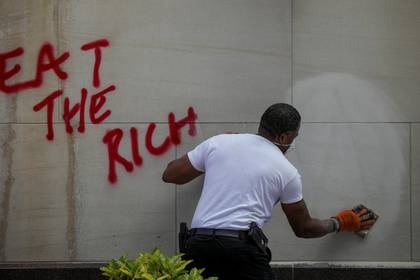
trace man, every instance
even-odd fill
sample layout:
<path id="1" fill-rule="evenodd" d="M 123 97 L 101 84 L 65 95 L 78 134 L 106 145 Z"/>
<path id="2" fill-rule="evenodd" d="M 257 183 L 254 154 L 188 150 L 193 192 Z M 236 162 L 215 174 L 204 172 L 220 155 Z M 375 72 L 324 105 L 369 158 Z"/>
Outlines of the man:
<path id="1" fill-rule="evenodd" d="M 197 267 L 206 267 L 205 276 L 216 276 L 220 279 L 274 279 L 270 266 L 271 254 L 261 229 L 271 216 L 273 208 L 279 201 L 296 236 L 304 238 L 320 237 L 330 233 L 341 231 L 358 231 L 370 228 L 375 221 L 373 213 L 364 207 L 359 213 L 351 210 L 344 210 L 332 218 L 321 220 L 311 217 L 303 199 L 302 192 L 301 177 L 297 170 L 284 155 L 298 135 L 300 126 L 301 118 L 297 110 L 289 104 L 278 103 L 269 107 L 262 116 L 257 134 L 222 134 L 210 138 L 200 144 L 186 155 L 169 163 L 161 178 L 167 183 L 184 184 L 204 173 L 204 186 L 192 222 L 191 236 L 187 242 L 185 258 L 194 260 L 193 265 Z"/>

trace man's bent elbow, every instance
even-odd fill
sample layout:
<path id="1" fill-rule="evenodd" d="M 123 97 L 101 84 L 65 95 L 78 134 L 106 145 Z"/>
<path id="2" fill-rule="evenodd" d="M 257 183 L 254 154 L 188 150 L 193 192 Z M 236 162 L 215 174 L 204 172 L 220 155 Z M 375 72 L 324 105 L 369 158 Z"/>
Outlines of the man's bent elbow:
<path id="1" fill-rule="evenodd" d="M 296 237 L 301 238 L 307 239 L 309 238 L 313 238 L 313 237 L 310 233 L 304 232 L 294 232 Z"/>
<path id="2" fill-rule="evenodd" d="M 189 182 L 203 173 L 194 169 L 188 159 L 186 155 L 180 158 L 173 161 L 169 162 L 165 170 L 162 175 L 162 180 L 167 183 L 180 184 L 184 184 Z"/>
<path id="3" fill-rule="evenodd" d="M 293 231 L 296 237 L 301 238 L 307 238 L 308 235 L 303 228 L 293 228 Z"/>
<path id="4" fill-rule="evenodd" d="M 170 171 L 170 167 L 171 163 L 170 162 L 164 171 L 162 175 L 162 181 L 164 181 L 166 183 L 173 183 L 174 181 L 174 176 L 171 176 Z"/>
<path id="5" fill-rule="evenodd" d="M 170 183 L 174 184 L 181 185 L 186 183 L 186 181 L 181 178 L 175 177 L 177 176 L 172 176 L 165 173 L 162 176 L 162 181 L 166 183 Z"/>
<path id="6" fill-rule="evenodd" d="M 171 183 L 178 184 L 180 183 L 179 180 L 176 179 L 176 178 L 165 173 L 162 176 L 162 181 L 166 183 Z"/>
<path id="7" fill-rule="evenodd" d="M 169 176 L 164 172 L 162 175 L 162 181 L 166 183 L 171 183 Z"/>
<path id="8" fill-rule="evenodd" d="M 184 184 L 186 182 L 183 182 L 184 180 L 183 181 L 180 175 L 176 173 L 172 167 L 172 163 L 173 162 L 169 163 L 162 175 L 162 181 L 166 183 L 180 184 Z"/>

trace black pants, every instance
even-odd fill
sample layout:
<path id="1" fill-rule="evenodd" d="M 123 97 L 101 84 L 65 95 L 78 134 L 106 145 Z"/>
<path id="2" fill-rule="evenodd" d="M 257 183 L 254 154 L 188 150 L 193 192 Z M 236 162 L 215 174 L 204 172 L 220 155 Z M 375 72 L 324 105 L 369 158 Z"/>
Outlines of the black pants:
<path id="1" fill-rule="evenodd" d="M 246 280 L 251 279 L 266 280 L 270 280 L 274 279 L 274 275 L 269 264 L 271 257 L 269 254 L 261 252 L 256 245 L 252 244 L 250 240 L 242 240 L 232 237 L 213 236 L 205 235 L 194 235 L 187 241 L 187 245 L 185 259 L 190 259 L 194 260 L 190 266 L 200 268 L 206 268 L 202 275 L 206 277 L 216 276 L 221 280 Z"/>

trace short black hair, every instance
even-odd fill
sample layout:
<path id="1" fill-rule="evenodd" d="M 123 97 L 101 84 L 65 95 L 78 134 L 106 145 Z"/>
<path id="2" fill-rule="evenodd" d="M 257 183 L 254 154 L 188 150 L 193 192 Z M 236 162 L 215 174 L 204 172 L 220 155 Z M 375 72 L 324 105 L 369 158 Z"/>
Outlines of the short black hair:
<path id="1" fill-rule="evenodd" d="M 298 111 L 292 106 L 288 104 L 284 103 L 277 103 L 270 106 L 262 115 L 259 128 L 259 133 L 263 132 L 267 133 L 273 137 L 282 133 L 291 131 L 295 131 L 300 127 L 301 117 Z"/>

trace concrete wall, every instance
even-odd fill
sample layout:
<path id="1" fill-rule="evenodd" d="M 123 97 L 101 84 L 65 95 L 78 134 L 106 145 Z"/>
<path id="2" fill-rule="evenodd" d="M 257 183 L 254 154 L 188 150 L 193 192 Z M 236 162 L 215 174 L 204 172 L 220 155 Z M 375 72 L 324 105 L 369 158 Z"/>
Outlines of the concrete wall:
<path id="1" fill-rule="evenodd" d="M 303 118 L 301 134 L 289 158 L 299 169 L 303 177 L 305 199 L 313 216 L 326 218 L 343 208 L 362 202 L 376 210 L 381 218 L 365 241 L 351 234 L 331 235 L 315 241 L 295 238 L 279 206 L 275 209 L 272 221 L 266 227 L 275 261 L 420 261 L 420 206 L 420 109 L 420 33 L 416 30 L 420 23 L 420 2 L 415 0 L 352 0 L 217 0 L 67 1 L 49 0 L 39 1 L 0 1 L 0 54 L 22 47 L 24 54 L 7 60 L 7 71 L 19 62 L 21 71 L 5 82 L 8 86 L 35 78 L 39 49 L 46 41 L 53 46 L 55 58 L 68 51 L 70 57 L 57 66 L 69 76 L 61 79 L 53 69 L 43 73 L 43 82 L 13 93 L 0 92 L 0 261 L 99 261 L 158 247 L 171 254 L 177 250 L 177 223 L 191 218 L 201 187 L 200 179 L 179 188 L 161 182 L 160 175 L 168 161 L 183 154 L 207 137 L 228 131 L 255 133 L 261 113 L 274 102 L 291 102 L 301 111 Z M 129 172 L 117 161 L 117 178 L 113 184 L 108 179 L 109 152 L 103 136 L 121 129 L 123 135 L 117 153 L 132 163 L 130 128 L 136 128 L 143 163 Z M 81 101 L 81 88 L 87 89 L 84 132 L 78 132 L 80 111 L 71 120 L 73 133 L 66 132 L 63 117 L 66 98 L 72 106 Z M 195 135 L 190 129 L 192 124 L 182 128 L 180 144 L 168 136 L 168 113 L 173 112 L 177 121 L 184 118 L 190 106 L 197 115 Z M 53 123 L 54 139 L 47 140 L 47 107 L 35 112 L 33 107 L 58 88 L 64 91 L 54 102 Z M 80 46 L 99 39 L 107 39 L 109 46 L 101 48 L 100 83 L 96 86 L 91 82 L 95 60 L 93 50 L 83 51 Z M 97 116 L 110 109 L 111 114 L 99 125 L 92 122 L 91 96 L 113 85 L 116 89 L 107 94 Z M 158 153 L 146 145 L 152 122 L 156 125 L 152 139 L 153 146 L 168 142 L 167 149 Z M 48 63 L 48 56 L 41 63 Z"/>

